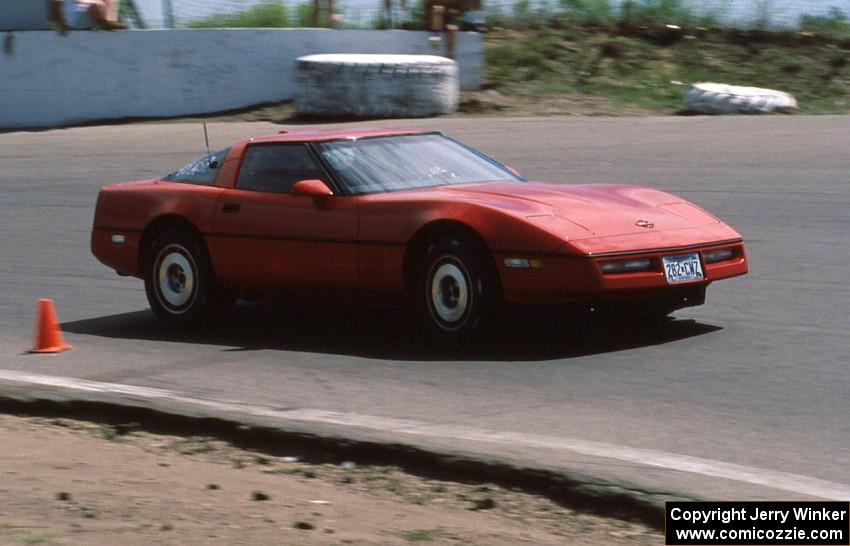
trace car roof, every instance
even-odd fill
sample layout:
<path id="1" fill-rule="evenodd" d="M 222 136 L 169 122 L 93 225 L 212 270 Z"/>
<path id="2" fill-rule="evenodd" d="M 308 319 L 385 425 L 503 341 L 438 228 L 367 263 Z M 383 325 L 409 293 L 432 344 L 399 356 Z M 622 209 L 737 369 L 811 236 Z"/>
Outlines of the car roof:
<path id="1" fill-rule="evenodd" d="M 309 142 L 348 139 L 352 139 L 409 134 L 420 134 L 434 131 L 427 131 L 416 129 L 357 128 L 339 128 L 333 129 L 306 128 L 302 129 L 287 129 L 275 134 L 251 138 L 244 142 L 249 143 L 294 142 Z"/>

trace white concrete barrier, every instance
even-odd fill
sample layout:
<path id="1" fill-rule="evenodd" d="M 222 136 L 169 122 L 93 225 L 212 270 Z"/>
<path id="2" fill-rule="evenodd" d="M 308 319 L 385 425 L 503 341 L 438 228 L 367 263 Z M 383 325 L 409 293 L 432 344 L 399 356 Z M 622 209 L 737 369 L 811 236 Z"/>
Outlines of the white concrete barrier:
<path id="1" fill-rule="evenodd" d="M 205 29 L 104 32 L 77 31 L 64 36 L 42 31 L 4 33 L 0 38 L 4 45 L 0 53 L 0 128 L 26 128 L 49 127 L 100 120 L 139 117 L 178 116 L 240 108 L 258 104 L 293 99 L 296 91 L 296 58 L 309 54 L 347 52 L 360 53 L 444 55 L 443 51 L 431 47 L 427 32 L 311 29 Z M 481 85 L 483 76 L 483 45 L 479 33 L 458 33 L 456 52 L 461 89 L 475 89 Z"/>
<path id="2" fill-rule="evenodd" d="M 299 84 L 295 99 L 296 108 L 299 113 L 326 117 L 343 116 L 370 117 L 422 117 L 451 113 L 457 111 L 459 100 L 458 67 L 453 60 L 444 57 L 428 55 L 323 54 L 300 57 L 297 64 Z"/>

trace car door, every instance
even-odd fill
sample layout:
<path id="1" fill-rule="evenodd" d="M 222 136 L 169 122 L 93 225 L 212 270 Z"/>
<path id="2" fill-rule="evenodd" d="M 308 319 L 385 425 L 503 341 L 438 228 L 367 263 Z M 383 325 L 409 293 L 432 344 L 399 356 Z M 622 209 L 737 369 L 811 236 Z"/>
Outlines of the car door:
<path id="1" fill-rule="evenodd" d="M 348 294 L 357 286 L 356 242 L 358 225 L 356 198 L 336 195 L 322 198 L 291 194 L 290 190 L 297 181 L 308 179 L 320 179 L 330 186 L 328 178 L 308 147 L 302 143 L 251 144 L 245 150 L 233 187 L 222 192 L 214 213 L 213 228 L 209 244 L 218 281 L 241 295 L 273 296 L 279 293 L 310 294 L 316 292 L 327 294 Z"/>

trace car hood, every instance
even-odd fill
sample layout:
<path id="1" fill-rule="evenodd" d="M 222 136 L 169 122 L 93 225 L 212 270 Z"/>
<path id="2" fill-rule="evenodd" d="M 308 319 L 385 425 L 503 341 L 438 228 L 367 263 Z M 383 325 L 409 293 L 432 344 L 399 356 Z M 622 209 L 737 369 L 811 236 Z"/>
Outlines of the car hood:
<path id="1" fill-rule="evenodd" d="M 655 189 L 638 186 L 602 184 L 586 185 L 562 185 L 538 182 L 496 182 L 483 184 L 442 187 L 461 199 L 474 201 L 526 217 L 531 221 L 542 224 L 557 225 L 545 217 L 565 219 L 580 229 L 570 229 L 567 238 L 573 240 L 685 229 L 720 224 L 719 220 L 700 208 L 682 199 Z"/>

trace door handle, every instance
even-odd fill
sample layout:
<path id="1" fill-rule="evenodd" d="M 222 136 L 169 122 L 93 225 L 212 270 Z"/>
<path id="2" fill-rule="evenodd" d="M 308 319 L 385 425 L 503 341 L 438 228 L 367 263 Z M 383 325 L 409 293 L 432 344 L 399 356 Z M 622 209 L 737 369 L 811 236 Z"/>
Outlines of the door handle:
<path id="1" fill-rule="evenodd" d="M 222 213 L 237 213 L 240 211 L 241 205 L 237 203 L 225 203 L 222 207 Z"/>

